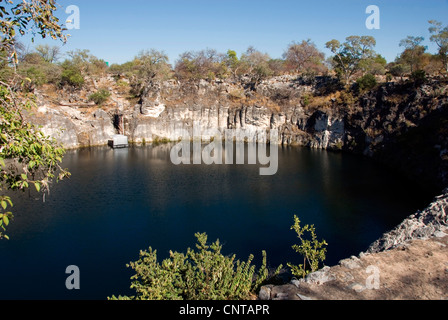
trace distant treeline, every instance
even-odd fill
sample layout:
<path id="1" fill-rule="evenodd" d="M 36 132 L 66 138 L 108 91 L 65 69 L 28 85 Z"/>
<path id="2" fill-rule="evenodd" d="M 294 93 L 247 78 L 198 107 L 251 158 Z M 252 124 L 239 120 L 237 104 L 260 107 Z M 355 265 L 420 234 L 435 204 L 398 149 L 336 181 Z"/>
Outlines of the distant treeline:
<path id="1" fill-rule="evenodd" d="M 384 57 L 375 51 L 376 41 L 373 36 L 348 36 L 343 43 L 334 39 L 326 43 L 326 47 L 333 55 L 327 58 L 310 39 L 291 43 L 286 48 L 282 57 L 277 60 L 251 46 L 239 56 L 232 49 L 224 53 L 211 49 L 183 52 L 174 65 L 170 64 L 168 57 L 164 52 L 154 49 L 142 51 L 131 61 L 121 64 L 108 65 L 105 61 L 92 55 L 89 50 L 78 50 L 70 52 L 62 59 L 61 47 L 40 44 L 31 52 L 19 47 L 19 65 L 12 65 L 5 53 L 0 66 L 0 80 L 6 80 L 14 75 L 17 69 L 19 75 L 28 78 L 28 87 L 31 88 L 45 84 L 52 84 L 63 87 L 79 88 L 83 86 L 86 76 L 100 76 L 108 74 L 125 77 L 137 83 L 145 83 L 152 80 L 164 80 L 171 79 L 186 80 L 239 79 L 243 77 L 255 84 L 269 77 L 290 74 L 306 77 L 312 77 L 320 75 L 336 75 L 345 86 L 357 80 L 368 86 L 378 76 L 384 76 L 388 79 L 408 76 L 423 79 L 426 75 L 436 76 L 448 74 L 448 27 L 443 27 L 439 21 L 429 21 L 430 41 L 438 46 L 438 52 L 434 54 L 427 52 L 427 47 L 423 45 L 424 37 L 409 36 L 399 42 L 404 51 L 392 62 L 388 63 Z"/>

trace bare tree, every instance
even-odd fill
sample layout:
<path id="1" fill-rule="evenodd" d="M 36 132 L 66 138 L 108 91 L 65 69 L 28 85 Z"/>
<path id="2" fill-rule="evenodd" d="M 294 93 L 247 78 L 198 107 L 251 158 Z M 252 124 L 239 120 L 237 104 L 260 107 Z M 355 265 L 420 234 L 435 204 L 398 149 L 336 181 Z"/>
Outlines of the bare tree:
<path id="1" fill-rule="evenodd" d="M 207 50 L 195 51 L 190 51 L 182 53 L 176 63 L 175 70 L 177 77 L 185 79 L 212 79 L 216 77 L 224 77 L 227 73 L 227 55 L 220 53 L 213 49 L 205 49 Z"/>
<path id="2" fill-rule="evenodd" d="M 41 55 L 43 59 L 47 62 L 52 63 L 57 62 L 61 55 L 61 48 L 57 46 L 51 46 L 51 47 L 47 44 L 43 45 L 37 45 L 35 49 L 38 54 Z"/>
<path id="3" fill-rule="evenodd" d="M 326 68 L 323 63 L 325 57 L 324 53 L 320 52 L 315 45 L 309 38 L 308 40 L 300 42 L 302 43 L 292 42 L 283 55 L 283 57 L 286 61 L 287 66 L 295 72 L 300 74 L 307 73 L 319 73 L 324 72 Z"/>

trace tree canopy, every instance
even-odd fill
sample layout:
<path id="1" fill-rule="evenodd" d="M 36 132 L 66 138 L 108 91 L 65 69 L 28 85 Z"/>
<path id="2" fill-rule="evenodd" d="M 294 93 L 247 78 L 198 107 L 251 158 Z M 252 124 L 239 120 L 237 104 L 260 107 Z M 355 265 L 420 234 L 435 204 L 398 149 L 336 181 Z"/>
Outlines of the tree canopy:
<path id="1" fill-rule="evenodd" d="M 44 192 L 48 190 L 51 182 L 55 177 L 59 181 L 70 174 L 60 166 L 65 150 L 55 139 L 45 136 L 38 127 L 26 121 L 24 115 L 31 110 L 34 105 L 34 96 L 20 90 L 29 79 L 23 79 L 14 67 L 18 64 L 17 43 L 17 36 L 26 34 L 30 29 L 34 37 L 37 33 L 44 38 L 48 36 L 65 42 L 67 38 L 63 33 L 64 29 L 53 14 L 56 9 L 56 2 L 52 0 L 6 1 L 0 0 L 0 24 L 2 35 L 0 54 L 5 64 L 13 65 L 14 74 L 5 81 L 0 81 L 0 221 L 0 239 L 9 237 L 4 233 L 13 216 L 11 209 L 13 203 L 7 192 L 11 190 L 25 190 L 33 186 L 37 192 Z M 17 80 L 23 85 L 17 87 Z"/>

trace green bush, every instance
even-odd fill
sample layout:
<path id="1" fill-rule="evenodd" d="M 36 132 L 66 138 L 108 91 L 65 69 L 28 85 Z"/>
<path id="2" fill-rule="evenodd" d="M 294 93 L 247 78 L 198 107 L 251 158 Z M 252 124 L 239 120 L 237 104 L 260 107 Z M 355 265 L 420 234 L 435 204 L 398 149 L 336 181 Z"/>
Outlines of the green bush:
<path id="1" fill-rule="evenodd" d="M 420 85 L 426 82 L 427 80 L 427 76 L 425 71 L 423 70 L 416 70 L 418 71 L 414 71 L 411 75 L 410 78 L 415 84 Z"/>
<path id="2" fill-rule="evenodd" d="M 17 68 L 17 72 L 23 77 L 27 78 L 30 80 L 27 84 L 28 88 L 30 89 L 35 86 L 40 86 L 49 83 L 56 84 L 61 81 L 61 67 L 55 64 L 50 63 L 44 60 L 42 57 L 35 53 L 33 53 L 25 56 L 19 64 Z"/>
<path id="3" fill-rule="evenodd" d="M 246 299 L 259 288 L 269 275 L 266 265 L 266 252 L 263 251 L 263 264 L 255 275 L 255 267 L 252 263 L 254 256 L 250 255 L 247 261 L 236 261 L 234 256 L 224 256 L 221 252 L 222 247 L 218 240 L 211 245 L 207 245 L 207 235 L 196 233 L 198 242 L 196 246 L 197 250 L 188 249 L 186 254 L 170 251 L 170 257 L 159 263 L 157 259 L 157 252 L 151 248 L 147 251 L 140 251 L 140 259 L 127 265 L 135 271 L 131 288 L 135 290 L 137 295 L 132 297 L 122 296 L 117 297 L 113 296 L 108 299 L 115 300 L 213 300 Z M 280 265 L 276 273 L 281 269 Z"/>
<path id="4" fill-rule="evenodd" d="M 111 94 L 110 93 L 107 89 L 101 89 L 95 93 L 90 95 L 89 98 L 89 100 L 94 102 L 95 104 L 100 105 L 107 101 Z"/>
<path id="5" fill-rule="evenodd" d="M 68 66 L 70 67 L 64 67 L 64 68 L 61 75 L 61 84 L 62 86 L 67 85 L 77 88 L 81 88 L 83 85 L 85 81 L 83 76 L 80 70 L 72 66 Z"/>
<path id="6" fill-rule="evenodd" d="M 40 86 L 46 83 L 47 83 L 47 78 L 45 74 L 42 70 L 42 69 L 37 66 L 31 66 L 25 70 L 20 70 L 19 72 L 23 75 L 31 80 L 32 84 L 37 85 L 35 86 Z"/>
<path id="7" fill-rule="evenodd" d="M 290 228 L 297 233 L 298 238 L 301 243 L 292 247 L 295 251 L 303 256 L 303 263 L 297 266 L 290 263 L 286 264 L 291 268 L 293 275 L 304 278 L 308 274 L 314 272 L 318 270 L 320 262 L 323 262 L 326 258 L 326 246 L 328 245 L 325 240 L 318 242 L 316 234 L 314 225 L 306 225 L 302 228 L 300 224 L 300 219 L 296 216 L 294 216 L 294 225 Z M 305 238 L 305 233 L 308 232 L 311 237 L 311 240 Z"/>
<path id="8" fill-rule="evenodd" d="M 360 90 L 368 90 L 372 89 L 377 85 L 377 81 L 374 75 L 370 74 L 367 74 L 357 80 L 357 84 L 358 84 Z"/>

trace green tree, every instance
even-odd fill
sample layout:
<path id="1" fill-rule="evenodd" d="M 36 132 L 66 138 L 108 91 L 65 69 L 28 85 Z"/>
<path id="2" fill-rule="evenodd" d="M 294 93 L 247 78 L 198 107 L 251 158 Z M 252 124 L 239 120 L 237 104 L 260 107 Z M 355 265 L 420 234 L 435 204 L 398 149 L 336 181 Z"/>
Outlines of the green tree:
<path id="1" fill-rule="evenodd" d="M 232 73 L 235 79 L 236 78 L 238 77 L 238 72 L 241 66 L 241 63 L 239 59 L 238 58 L 236 51 L 228 49 L 227 54 L 225 62 L 228 69 L 231 70 Z"/>
<path id="2" fill-rule="evenodd" d="M 334 55 L 331 60 L 335 70 L 339 77 L 343 80 L 346 87 L 348 87 L 353 77 L 357 72 L 362 71 L 365 61 L 375 56 L 374 48 L 376 45 L 376 41 L 374 37 L 370 36 L 351 36 L 346 38 L 345 42 L 341 44 L 339 41 L 334 39 L 326 43 L 326 46 Z"/>
<path id="3" fill-rule="evenodd" d="M 53 179 L 61 180 L 70 174 L 60 166 L 65 150 L 53 139 L 45 136 L 37 127 L 25 120 L 25 115 L 34 105 L 34 96 L 19 91 L 14 84 L 15 79 L 9 79 L 8 82 L 0 81 L 0 235 L 0 239 L 9 237 L 4 233 L 13 216 L 11 209 L 13 204 L 7 192 L 13 190 L 20 190 L 24 191 L 32 186 L 39 192 L 47 192 Z M 16 36 L 23 35 L 30 30 L 44 38 L 48 36 L 54 39 L 59 39 L 65 42 L 67 37 L 62 34 L 64 30 L 58 23 L 58 19 L 53 15 L 56 8 L 56 2 L 52 0 L 34 0 L 30 1 L 0 1 L 0 24 L 2 35 L 0 50 L 0 56 L 8 60 L 15 70 L 18 62 L 18 55 L 16 49 Z M 14 78 L 20 78 L 15 71 Z"/>
<path id="4" fill-rule="evenodd" d="M 379 54 L 375 55 L 373 55 L 373 56 L 363 60 L 360 63 L 360 68 L 363 74 L 364 75 L 368 74 L 377 75 L 384 75 L 386 72 L 387 61 L 384 57 Z"/>
<path id="5" fill-rule="evenodd" d="M 395 62 L 390 62 L 392 63 L 388 64 L 388 68 L 391 75 L 395 77 L 400 77 L 402 82 L 404 74 L 411 72 L 410 71 L 410 68 L 407 66 L 403 64 Z"/>
<path id="6" fill-rule="evenodd" d="M 408 37 L 400 41 L 400 47 L 404 47 L 405 49 L 401 54 L 397 62 L 404 64 L 409 66 L 411 74 L 412 73 L 417 70 L 422 70 L 424 66 L 423 64 L 424 60 L 424 54 L 427 48 L 421 45 L 425 38 L 421 37 L 408 36 Z"/>
<path id="7" fill-rule="evenodd" d="M 77 69 L 84 76 L 88 75 L 93 76 L 99 76 L 104 75 L 108 67 L 105 61 L 96 57 L 90 53 L 90 50 L 85 49 L 81 50 L 77 48 L 76 50 L 68 52 L 69 59 L 63 63 L 70 63 L 74 69 Z"/>
<path id="8" fill-rule="evenodd" d="M 431 41 L 437 44 L 438 48 L 439 48 L 438 55 L 443 65 L 444 71 L 448 74 L 448 26 L 443 28 L 442 23 L 434 20 L 430 20 L 431 27 L 429 29 L 430 33 L 432 34 L 430 38 Z"/>
<path id="9" fill-rule="evenodd" d="M 31 81 L 27 84 L 28 90 L 32 90 L 33 86 L 39 86 L 47 83 L 58 84 L 61 80 L 61 75 L 62 69 L 59 65 L 46 61 L 40 54 L 36 53 L 29 53 L 24 56 L 19 63 L 17 67 L 17 72 L 22 76 L 30 79 Z"/>
<path id="10" fill-rule="evenodd" d="M 118 71 L 118 74 L 124 74 L 131 78 L 132 93 L 137 96 L 141 94 L 145 87 L 152 81 L 161 81 L 169 79 L 173 77 L 173 73 L 171 65 L 169 63 L 169 59 L 165 52 L 154 49 L 141 51 L 133 60 L 118 67 L 114 66 L 112 70 Z"/>

